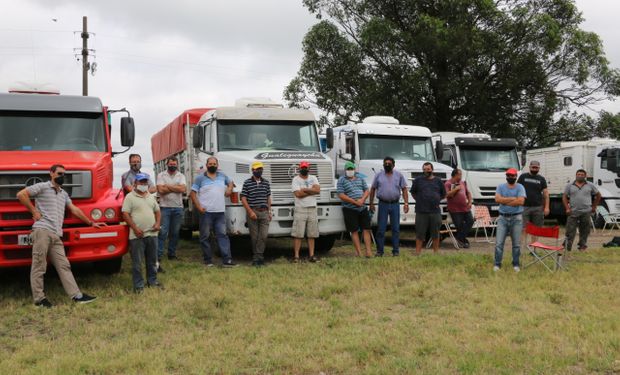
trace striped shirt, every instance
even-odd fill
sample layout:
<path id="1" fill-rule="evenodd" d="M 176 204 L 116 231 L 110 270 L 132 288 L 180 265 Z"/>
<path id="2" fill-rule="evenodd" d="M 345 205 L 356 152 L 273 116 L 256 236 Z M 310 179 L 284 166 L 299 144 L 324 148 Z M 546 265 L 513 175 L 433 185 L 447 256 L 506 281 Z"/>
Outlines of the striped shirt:
<path id="1" fill-rule="evenodd" d="M 356 179 L 350 179 L 345 176 L 341 176 L 337 183 L 337 194 L 344 194 L 350 198 L 356 200 L 361 198 L 368 189 L 367 183 L 364 179 L 359 177 L 356 172 Z M 363 211 L 365 208 L 365 206 L 360 207 L 345 201 L 342 201 L 342 206 L 351 209 L 358 211 Z"/>
<path id="2" fill-rule="evenodd" d="M 244 181 L 243 187 L 240 195 L 246 198 L 250 207 L 253 208 L 268 208 L 268 199 L 271 194 L 269 181 L 262 178 L 258 181 L 257 181 L 252 177 Z"/>
<path id="3" fill-rule="evenodd" d="M 35 222 L 32 227 L 33 229 L 38 228 L 49 230 L 61 237 L 63 234 L 62 228 L 64 220 L 65 208 L 72 203 L 72 202 L 67 192 L 61 188 L 57 191 L 53 186 L 52 181 L 38 183 L 25 188 L 31 198 L 35 198 L 35 207 L 42 215 L 41 219 Z"/>

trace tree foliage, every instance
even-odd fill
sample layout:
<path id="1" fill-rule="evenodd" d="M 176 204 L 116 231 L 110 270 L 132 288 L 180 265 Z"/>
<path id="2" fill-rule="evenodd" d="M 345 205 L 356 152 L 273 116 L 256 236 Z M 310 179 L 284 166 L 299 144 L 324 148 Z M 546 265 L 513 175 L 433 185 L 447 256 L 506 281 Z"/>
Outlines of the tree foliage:
<path id="1" fill-rule="evenodd" d="M 322 122 L 334 125 L 376 114 L 392 115 L 404 123 L 418 124 L 439 131 L 487 132 L 496 136 L 515 137 L 525 146 L 547 145 L 571 137 L 563 126 L 574 124 L 579 137 L 588 132 L 586 124 L 569 111 L 620 95 L 620 72 L 610 68 L 598 36 L 579 27 L 583 19 L 573 0 L 304 0 L 305 6 L 320 19 L 306 35 L 303 42 L 304 57 L 297 75 L 284 90 L 285 99 L 293 106 L 317 106 L 325 112 Z"/>

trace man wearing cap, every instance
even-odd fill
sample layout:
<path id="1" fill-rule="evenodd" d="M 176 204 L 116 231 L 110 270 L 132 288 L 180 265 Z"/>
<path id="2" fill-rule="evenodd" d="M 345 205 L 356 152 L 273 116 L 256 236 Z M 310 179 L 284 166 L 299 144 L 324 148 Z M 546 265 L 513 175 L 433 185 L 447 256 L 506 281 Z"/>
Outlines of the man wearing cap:
<path id="1" fill-rule="evenodd" d="M 347 161 L 344 166 L 345 170 L 345 175 L 340 177 L 337 184 L 337 192 L 342 201 L 343 213 L 346 229 L 350 233 L 355 249 L 357 256 L 361 256 L 361 247 L 359 235 L 360 229 L 363 233 L 364 243 L 366 251 L 366 258 L 371 257 L 371 230 L 370 215 L 365 203 L 369 195 L 368 187 L 365 180 L 356 175 L 355 169 L 356 167 L 353 162 Z"/>
<path id="2" fill-rule="evenodd" d="M 375 212 L 374 199 L 376 194 L 379 200 L 378 215 L 378 226 L 376 238 L 377 256 L 382 257 L 384 253 L 385 234 L 389 217 L 392 234 L 392 252 L 393 256 L 399 256 L 400 200 L 401 192 L 402 194 L 404 203 L 403 212 L 407 214 L 409 210 L 407 184 L 403 175 L 394 169 L 395 165 L 394 159 L 390 156 L 386 156 L 383 161 L 383 171 L 378 172 L 375 176 L 371 186 L 369 203 L 370 211 Z"/>
<path id="3" fill-rule="evenodd" d="M 543 176 L 539 174 L 540 164 L 538 161 L 532 160 L 529 165 L 529 173 L 524 173 L 519 176 L 517 182 L 524 186 L 527 196 L 525 200 L 523 215 L 523 239 L 527 242 L 525 231 L 525 227 L 529 222 L 541 228 L 544 224 L 544 217 L 549 214 L 549 197 L 546 180 Z M 533 242 L 537 238 L 532 238 Z"/>
<path id="4" fill-rule="evenodd" d="M 579 228 L 579 237 L 578 248 L 581 252 L 587 249 L 587 241 L 591 227 L 591 215 L 596 212 L 596 208 L 600 202 L 601 198 L 601 194 L 593 183 L 586 180 L 587 172 L 580 168 L 576 173 L 576 180 L 566 185 L 562 199 L 567 217 L 565 247 L 566 250 L 571 251 L 577 228 Z"/>
<path id="5" fill-rule="evenodd" d="M 200 244 L 203 254 L 203 258 L 204 264 L 208 267 L 213 267 L 212 252 L 209 239 L 210 237 L 211 229 L 214 229 L 218 245 L 223 261 L 223 268 L 233 267 L 237 266 L 232 260 L 230 245 L 230 241 L 227 235 L 227 231 L 225 213 L 225 197 L 229 197 L 232 193 L 234 183 L 223 173 L 218 171 L 219 163 L 216 157 L 211 156 L 206 160 L 206 173 L 197 175 L 193 183 L 190 195 L 194 208 L 200 213 L 200 221 L 199 225 L 200 237 Z"/>
<path id="6" fill-rule="evenodd" d="M 158 239 L 158 262 L 161 262 L 164 252 L 165 241 L 168 240 L 168 247 L 167 256 L 169 260 L 177 260 L 176 250 L 180 229 L 183 219 L 184 210 L 183 203 L 183 195 L 186 191 L 186 180 L 185 175 L 178 170 L 178 159 L 175 157 L 169 157 L 166 163 L 168 169 L 161 172 L 157 177 L 157 189 L 160 199 L 161 214 L 162 218 L 161 223 L 161 228 Z"/>
<path id="7" fill-rule="evenodd" d="M 252 244 L 253 260 L 252 265 L 259 267 L 264 266 L 264 252 L 267 239 L 270 222 L 272 218 L 271 209 L 271 194 L 269 181 L 262 177 L 264 166 L 262 162 L 257 161 L 251 164 L 252 176 L 244 181 L 241 193 L 241 200 L 247 214 L 247 222 Z"/>
<path id="8" fill-rule="evenodd" d="M 138 154 L 130 154 L 129 157 L 130 169 L 121 176 L 121 183 L 123 190 L 126 194 L 132 191 L 135 185 L 135 178 L 138 173 L 141 173 L 141 156 Z M 157 189 L 154 183 L 149 179 L 149 193 L 156 193 Z"/>
<path id="9" fill-rule="evenodd" d="M 160 226 L 161 215 L 159 206 L 156 201 L 155 196 L 149 193 L 149 175 L 144 173 L 139 173 L 135 176 L 134 189 L 125 197 L 122 208 L 123 218 L 130 228 L 129 240 L 130 244 L 130 251 L 132 262 L 132 272 L 133 288 L 135 293 L 142 293 L 145 286 L 142 274 L 142 264 L 144 259 L 146 264 L 147 286 L 161 288 L 162 286 L 157 279 L 157 237 Z"/>
<path id="10" fill-rule="evenodd" d="M 319 237 L 317 210 L 317 202 L 316 195 L 320 194 L 320 186 L 317 177 L 309 174 L 310 163 L 306 161 L 302 161 L 299 165 L 299 175 L 294 177 L 292 181 L 292 190 L 295 197 L 295 204 L 293 224 L 291 235 L 294 239 L 294 263 L 299 262 L 299 256 L 302 240 L 305 236 L 308 242 L 309 256 L 310 263 L 319 261 L 314 255 L 315 245 L 315 238 Z"/>
<path id="11" fill-rule="evenodd" d="M 497 230 L 494 265 L 493 270 L 496 272 L 500 270 L 502 263 L 504 244 L 507 236 L 510 235 L 512 244 L 512 264 L 515 272 L 520 272 L 520 240 L 523 224 L 522 213 L 526 195 L 525 189 L 521 184 L 517 183 L 517 169 L 511 168 L 506 171 L 506 183 L 501 184 L 497 187 L 495 197 L 495 202 L 499 204 L 499 217 L 497 223 Z"/>

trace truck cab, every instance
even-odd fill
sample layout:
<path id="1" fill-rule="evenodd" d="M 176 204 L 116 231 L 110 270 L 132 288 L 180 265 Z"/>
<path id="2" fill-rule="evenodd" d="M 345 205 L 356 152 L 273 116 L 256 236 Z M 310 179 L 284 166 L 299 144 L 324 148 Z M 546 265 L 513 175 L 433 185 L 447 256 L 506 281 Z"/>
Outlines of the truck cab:
<path id="1" fill-rule="evenodd" d="M 423 174 L 422 166 L 426 161 L 434 164 L 434 174 L 444 180 L 450 177 L 451 169 L 437 161 L 436 154 L 436 147 L 439 146 L 439 153 L 443 151 L 441 143 L 434 145 L 431 132 L 428 128 L 419 126 L 401 124 L 397 119 L 389 116 L 371 116 L 364 119 L 359 123 L 349 124 L 332 128 L 329 132 L 333 138 L 333 147 L 327 151 L 335 163 L 336 179 L 344 174 L 344 164 L 348 161 L 352 161 L 356 164 L 358 171 L 366 180 L 370 188 L 376 173 L 383 170 L 383 158 L 389 155 L 395 159 L 395 167 L 408 181 L 408 187 L 413 179 Z M 414 206 L 415 202 L 410 196 L 411 207 L 409 213 L 401 212 L 401 225 L 413 225 L 415 220 Z"/>
<path id="2" fill-rule="evenodd" d="M 116 272 L 120 269 L 122 256 L 127 252 L 128 236 L 127 226 L 122 224 L 121 207 L 123 197 L 119 190 L 112 188 L 113 174 L 111 138 L 110 111 L 95 97 L 13 93 L 0 95 L 0 267 L 26 266 L 31 263 L 32 249 L 29 235 L 33 222 L 31 214 L 16 199 L 17 192 L 27 186 L 50 180 L 49 171 L 52 164 L 61 164 L 67 167 L 64 188 L 75 205 L 94 221 L 104 222 L 109 225 L 100 229 L 85 226 L 83 222 L 66 211 L 63 229 L 63 241 L 69 262 L 95 262 L 100 269 L 107 272 Z M 133 119 L 125 116 L 121 121 L 121 143 L 128 148 L 133 145 L 134 131 Z"/>

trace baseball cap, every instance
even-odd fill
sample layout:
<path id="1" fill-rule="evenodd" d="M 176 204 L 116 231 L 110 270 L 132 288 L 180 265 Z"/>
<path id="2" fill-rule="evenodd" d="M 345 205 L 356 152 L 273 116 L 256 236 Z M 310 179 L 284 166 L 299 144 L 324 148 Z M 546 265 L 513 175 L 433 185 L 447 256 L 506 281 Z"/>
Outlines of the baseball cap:
<path id="1" fill-rule="evenodd" d="M 350 161 L 347 161 L 344 166 L 344 168 L 345 170 L 350 169 L 355 169 L 356 167 L 354 163 Z"/>
<path id="2" fill-rule="evenodd" d="M 517 175 L 518 173 L 518 171 L 517 170 L 513 168 L 508 168 L 510 169 L 506 170 L 506 174 Z"/>
<path id="3" fill-rule="evenodd" d="M 259 161 L 256 161 L 251 164 L 251 168 L 252 170 L 260 168 L 264 168 L 264 167 L 263 163 Z"/>
<path id="4" fill-rule="evenodd" d="M 309 168 L 310 164 L 308 161 L 301 161 L 299 165 L 300 168 Z"/>
<path id="5" fill-rule="evenodd" d="M 540 166 L 540 163 L 537 161 L 535 160 L 531 160 L 533 161 L 530 161 L 529 165 L 532 166 Z"/>
<path id="6" fill-rule="evenodd" d="M 138 173 L 135 178 L 136 181 L 140 181 L 147 180 L 149 179 L 149 175 L 146 173 Z"/>

